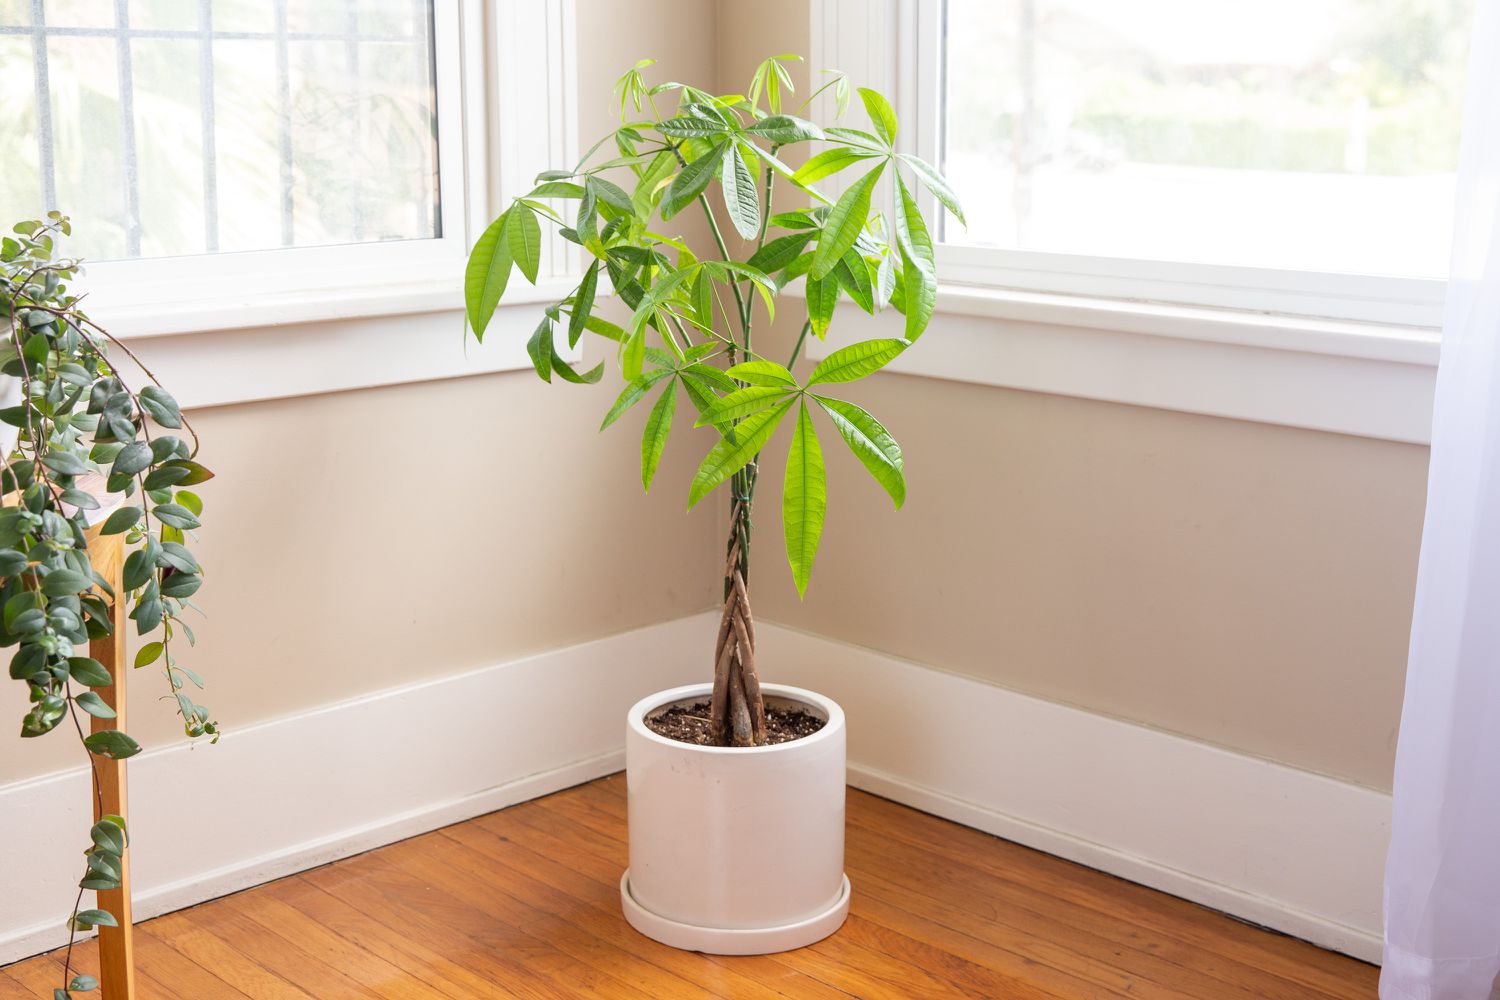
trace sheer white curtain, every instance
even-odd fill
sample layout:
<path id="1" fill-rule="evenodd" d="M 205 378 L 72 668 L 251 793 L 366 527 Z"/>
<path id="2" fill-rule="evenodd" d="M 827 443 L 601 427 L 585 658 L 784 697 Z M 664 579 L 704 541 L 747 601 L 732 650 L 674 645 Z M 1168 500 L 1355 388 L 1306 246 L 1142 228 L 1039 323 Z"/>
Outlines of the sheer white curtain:
<path id="1" fill-rule="evenodd" d="M 1500 967 L 1500 0 L 1478 0 L 1462 144 L 1456 233 L 1436 392 L 1428 497 L 1395 778 L 1394 813 L 1385 889 L 1385 957 L 1380 989 L 1381 1000 L 1487 1000 Z"/>

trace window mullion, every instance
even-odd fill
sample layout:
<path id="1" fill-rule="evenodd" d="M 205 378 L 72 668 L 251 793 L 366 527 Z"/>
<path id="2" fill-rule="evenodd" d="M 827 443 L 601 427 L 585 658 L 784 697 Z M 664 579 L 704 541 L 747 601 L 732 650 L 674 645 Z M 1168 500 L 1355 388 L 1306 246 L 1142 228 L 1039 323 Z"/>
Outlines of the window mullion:
<path id="1" fill-rule="evenodd" d="M 219 248 L 215 114 L 215 75 L 212 0 L 199 0 L 199 77 L 201 125 L 203 202 L 205 250 L 209 253 L 217 252 Z"/>
<path id="2" fill-rule="evenodd" d="M 57 206 L 47 40 L 44 0 L 31 0 L 33 63 L 36 93 L 35 98 L 39 152 L 39 170 L 44 207 L 48 211 L 56 210 Z"/>
<path id="3" fill-rule="evenodd" d="M 141 230 L 139 184 L 139 164 L 136 139 L 134 108 L 133 77 L 128 0 L 115 0 L 116 38 L 120 125 L 125 225 L 127 256 L 138 257 L 141 253 Z"/>

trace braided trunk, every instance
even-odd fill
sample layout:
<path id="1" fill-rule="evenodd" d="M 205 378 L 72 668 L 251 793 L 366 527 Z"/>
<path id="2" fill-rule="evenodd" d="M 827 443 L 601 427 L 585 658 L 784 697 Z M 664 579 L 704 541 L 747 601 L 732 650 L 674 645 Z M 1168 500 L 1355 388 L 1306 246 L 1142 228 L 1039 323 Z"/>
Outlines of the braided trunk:
<path id="1" fill-rule="evenodd" d="M 710 713 L 713 735 L 716 745 L 745 747 L 765 744 L 766 718 L 755 657 L 755 630 L 747 590 L 749 544 L 756 463 L 752 462 L 735 478 L 724 574 L 724 601 L 715 649 L 714 683 Z"/>

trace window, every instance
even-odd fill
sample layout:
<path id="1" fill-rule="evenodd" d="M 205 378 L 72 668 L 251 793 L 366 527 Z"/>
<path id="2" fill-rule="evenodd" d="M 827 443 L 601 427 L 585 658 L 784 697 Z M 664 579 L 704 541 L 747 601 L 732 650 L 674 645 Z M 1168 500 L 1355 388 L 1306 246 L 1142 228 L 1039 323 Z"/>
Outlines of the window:
<path id="1" fill-rule="evenodd" d="M 554 0 L 529 5 L 472 0 L 0 0 L 0 118 L 11 141 L 0 183 L 0 228 L 55 208 L 72 216 L 75 235 L 63 250 L 83 259 L 91 310 L 121 336 L 191 332 L 450 309 L 458 298 L 467 239 L 485 217 L 491 196 L 490 167 L 533 172 L 572 140 L 536 132 L 531 116 L 568 115 L 560 91 L 572 24 Z M 529 91 L 500 90 L 498 65 L 548 78 Z M 549 275 L 567 264 L 554 252 Z"/>
<path id="2" fill-rule="evenodd" d="M 949 225 L 944 238 L 954 243 L 1101 256 L 1429 278 L 1446 276 L 1469 14 L 1468 0 L 1135 0 L 946 0 L 943 157 L 950 180 L 970 195 L 970 229 Z"/>
<path id="3" fill-rule="evenodd" d="M 16 220 L 58 208 L 82 222 L 71 252 L 98 260 L 429 238 L 439 235 L 432 11 L 426 0 L 114 0 L 27 0 L 0 5 L 0 62 L 6 66 L 4 104 L 12 146 L 8 168 L 0 178 L 0 218 Z"/>
<path id="4" fill-rule="evenodd" d="M 908 149 L 940 162 L 965 204 L 968 228 L 945 219 L 938 256 L 946 281 L 1024 291 L 1212 307 L 1324 319 L 1435 327 L 1441 320 L 1472 0 L 1131 0 L 814 0 L 813 31 L 818 60 L 897 93 Z"/>

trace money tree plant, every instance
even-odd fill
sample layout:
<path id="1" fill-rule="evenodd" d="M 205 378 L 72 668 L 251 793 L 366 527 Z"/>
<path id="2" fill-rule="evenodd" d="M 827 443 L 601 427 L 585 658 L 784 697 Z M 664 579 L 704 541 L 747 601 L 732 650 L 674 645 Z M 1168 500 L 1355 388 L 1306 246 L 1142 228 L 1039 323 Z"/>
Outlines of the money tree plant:
<path id="1" fill-rule="evenodd" d="M 143 642 L 133 665 L 159 666 L 188 736 L 217 738 L 219 728 L 189 694 L 202 680 L 176 658 L 180 639 L 195 642 L 191 628 L 181 618 L 202 582 L 202 568 L 188 547 L 189 533 L 198 527 L 203 503 L 190 488 L 213 475 L 196 460 L 197 440 L 174 399 L 123 345 L 86 316 L 71 288 L 80 264 L 56 254 L 56 240 L 71 234 L 70 220 L 54 211 L 44 220 L 22 222 L 0 240 L 0 318 L 8 332 L 0 342 L 0 375 L 19 389 L 17 403 L 0 409 L 0 420 L 16 429 L 16 444 L 0 461 L 0 647 L 12 647 L 8 675 L 28 689 L 30 706 L 21 723 L 21 737 L 37 738 L 59 729 L 74 732 L 89 757 L 96 805 L 103 802 L 96 759 L 128 759 L 142 749 L 130 735 L 107 722 L 117 715 L 96 690 L 113 684 L 105 665 L 75 649 L 112 634 L 111 604 L 123 601 Z M 120 889 L 127 834 L 124 818 L 105 814 L 89 829 L 83 871 L 69 920 L 70 938 L 56 1000 L 98 988 L 95 977 L 73 971 L 73 942 L 78 932 L 118 923 L 108 910 L 83 907 L 84 892 Z M 90 548 L 108 535 L 123 535 L 128 554 L 124 561 L 122 594 L 95 567 Z M 87 735 L 82 716 L 106 721 Z M 132 389 L 135 371 L 146 384 Z"/>
<path id="2" fill-rule="evenodd" d="M 921 184 L 961 222 L 959 201 L 934 166 L 896 148 L 898 121 L 888 100 L 870 88 L 857 91 L 874 130 L 818 125 L 784 110 L 793 89 L 784 54 L 761 63 L 745 95 L 718 96 L 684 83 L 647 84 L 644 73 L 655 61 L 638 62 L 616 85 L 621 123 L 570 168 L 546 171 L 482 233 L 469 256 L 465 278 L 466 316 L 474 337 L 481 340 L 514 270 L 536 283 L 543 222 L 584 250 L 587 267 L 574 291 L 550 307 L 526 345 L 539 377 L 577 383 L 598 382 L 606 364 L 580 372 L 554 346 L 560 334 L 574 347 L 586 333 L 610 340 L 625 385 L 600 428 L 653 396 L 641 446 L 643 487 L 650 489 L 682 395 L 694 409 L 696 424 L 719 432 L 688 487 L 688 507 L 727 486 L 731 516 L 725 551 L 722 613 L 714 654 L 711 735 L 720 746 L 753 746 L 767 737 L 748 588 L 759 457 L 781 429 L 788 446 L 782 510 L 786 553 L 798 594 L 806 593 L 824 523 L 828 497 L 818 423 L 825 420 L 899 509 L 906 492 L 901 448 L 876 416 L 834 394 L 840 386 L 870 376 L 913 346 L 932 316 L 937 284 L 933 240 L 913 192 Z M 809 335 L 824 339 L 844 298 L 868 314 L 891 307 L 904 315 L 903 336 L 862 341 L 834 350 L 812 366 L 802 356 Z M 761 312 L 769 323 L 788 286 L 802 282 L 800 333 L 784 362 L 765 356 L 755 335 Z M 675 229 L 684 213 L 701 211 L 713 238 L 713 247 L 694 251 Z M 595 311 L 604 281 L 632 312 L 622 326 Z M 851 98 L 847 79 L 836 72 L 798 111 L 827 91 L 841 118 Z M 779 212 L 772 205 L 778 177 L 799 203 Z M 836 200 L 821 192 L 818 183 L 841 173 L 848 182 Z M 740 236 L 741 255 L 730 252 L 721 218 Z M 795 170 L 783 161 L 791 149 L 806 157 Z"/>

